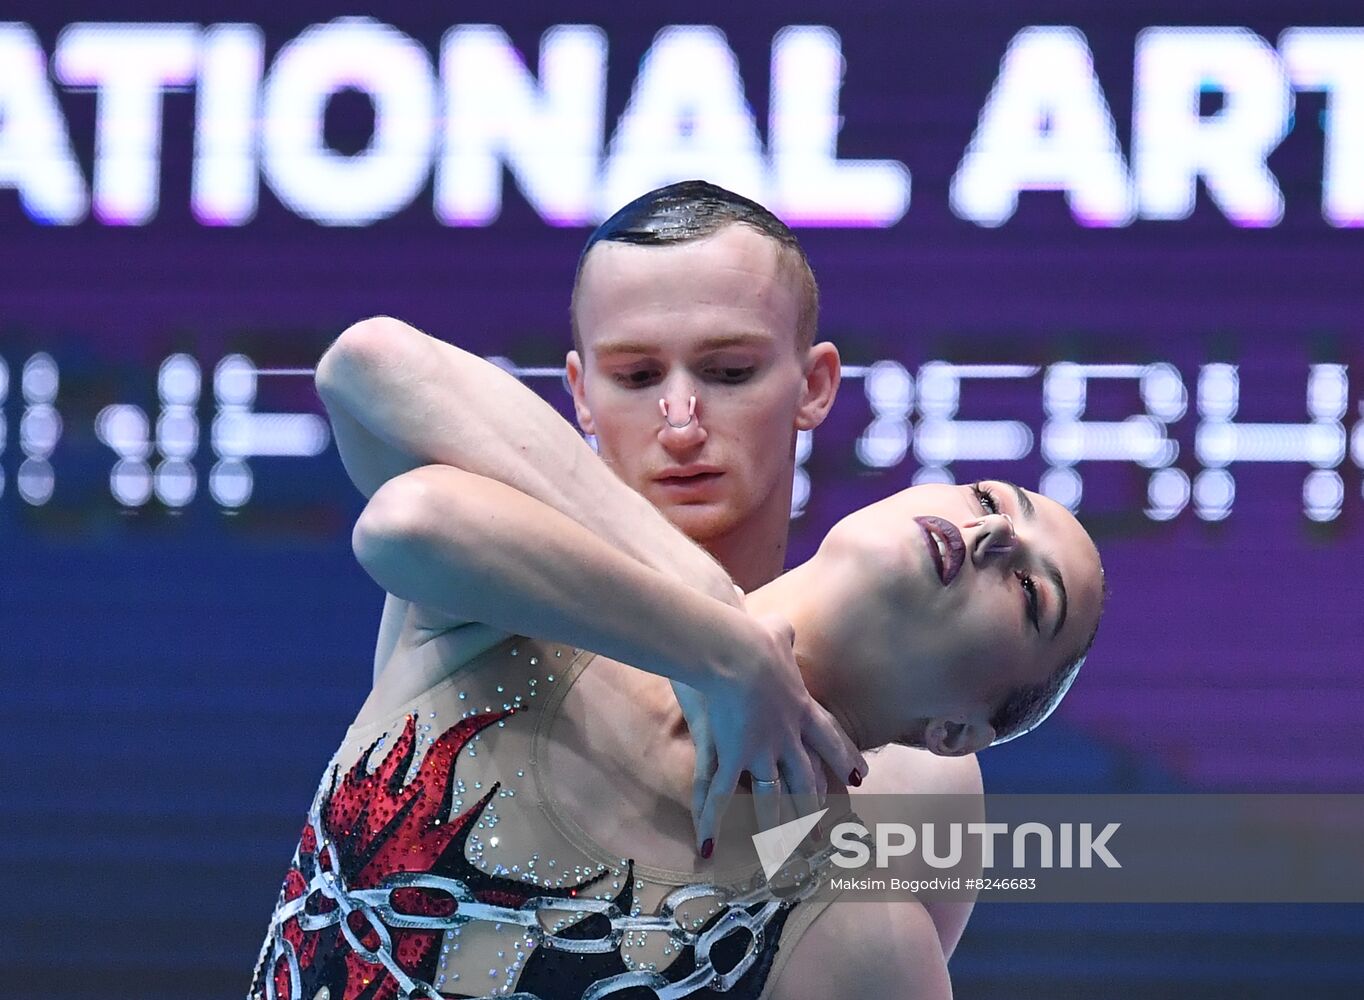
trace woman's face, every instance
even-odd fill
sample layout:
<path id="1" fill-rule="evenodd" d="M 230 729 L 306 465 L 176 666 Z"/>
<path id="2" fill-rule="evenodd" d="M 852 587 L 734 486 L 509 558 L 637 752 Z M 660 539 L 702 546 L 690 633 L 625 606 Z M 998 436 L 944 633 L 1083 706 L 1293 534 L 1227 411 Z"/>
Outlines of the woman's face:
<path id="1" fill-rule="evenodd" d="M 1096 627 L 1102 604 L 1102 574 L 1097 550 L 1082 526 L 1064 507 L 1047 498 L 1002 481 L 986 480 L 972 485 L 918 485 L 861 510 L 839 522 L 829 533 L 818 557 L 839 561 L 852 592 L 838 602 L 857 624 L 856 632 L 841 640 L 858 646 L 877 673 L 857 700 L 858 726 L 873 745 L 891 741 L 918 742 L 923 718 L 988 719 L 1005 695 L 1019 686 L 1039 682 L 1080 653 Z"/>

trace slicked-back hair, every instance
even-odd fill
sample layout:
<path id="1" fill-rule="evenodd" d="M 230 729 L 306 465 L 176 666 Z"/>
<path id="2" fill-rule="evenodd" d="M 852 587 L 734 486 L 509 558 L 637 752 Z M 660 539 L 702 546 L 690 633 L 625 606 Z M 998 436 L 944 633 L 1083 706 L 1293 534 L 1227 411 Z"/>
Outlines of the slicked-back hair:
<path id="1" fill-rule="evenodd" d="M 814 342 L 818 320 L 818 287 L 804 251 L 790 228 L 761 204 L 703 180 L 686 180 L 655 189 L 626 204 L 596 228 L 589 237 L 578 260 L 570 309 L 574 345 L 581 355 L 583 347 L 576 316 L 582 273 L 592 248 L 604 242 L 661 247 L 695 241 L 711 235 L 730 225 L 744 225 L 775 242 L 780 264 L 794 272 L 801 284 L 801 300 L 796 332 L 796 349 L 802 353 Z"/>
<path id="2" fill-rule="evenodd" d="M 995 734 L 990 746 L 996 746 L 1027 734 L 1047 719 L 1063 699 L 1084 665 L 1099 628 L 1097 623 L 1079 651 L 1069 656 L 1041 681 L 1014 687 L 997 702 L 989 720 Z M 925 735 L 930 719 L 920 718 L 917 732 L 894 743 L 922 750 L 927 747 Z M 1107 587 L 1101 565 L 1100 570 L 1101 596 L 1100 617 L 1107 599 Z"/>
<path id="3" fill-rule="evenodd" d="M 990 720 L 996 736 L 991 745 L 997 745 L 1026 734 L 1047 718 L 1056 707 L 1069 689 L 1085 662 L 1093 635 L 1083 653 L 1064 662 L 1041 682 L 1016 688 L 999 704 Z"/>
<path id="4" fill-rule="evenodd" d="M 998 704 L 990 720 L 995 732 L 995 738 L 991 745 L 997 745 L 1026 734 L 1039 725 L 1054 711 L 1070 688 L 1084 664 L 1097 634 L 1098 622 L 1078 654 L 1068 658 L 1041 682 L 1017 687 Z M 1100 619 L 1107 601 L 1107 586 L 1102 566 L 1100 566 Z"/>

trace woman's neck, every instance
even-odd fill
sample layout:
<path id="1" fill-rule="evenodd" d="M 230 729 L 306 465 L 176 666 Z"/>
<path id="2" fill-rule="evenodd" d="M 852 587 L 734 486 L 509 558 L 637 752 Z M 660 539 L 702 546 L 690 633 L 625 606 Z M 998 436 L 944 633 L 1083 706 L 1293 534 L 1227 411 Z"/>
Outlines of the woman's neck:
<path id="1" fill-rule="evenodd" d="M 789 620 L 794 630 L 794 651 L 807 689 L 835 718 L 860 749 L 871 749 L 869 732 L 859 710 L 856 679 L 855 644 L 844 632 L 848 622 L 845 616 L 830 614 L 830 609 L 838 603 L 835 597 L 837 585 L 830 581 L 828 568 L 814 566 L 812 561 L 793 568 L 746 597 L 746 608 L 752 614 L 776 613 Z"/>

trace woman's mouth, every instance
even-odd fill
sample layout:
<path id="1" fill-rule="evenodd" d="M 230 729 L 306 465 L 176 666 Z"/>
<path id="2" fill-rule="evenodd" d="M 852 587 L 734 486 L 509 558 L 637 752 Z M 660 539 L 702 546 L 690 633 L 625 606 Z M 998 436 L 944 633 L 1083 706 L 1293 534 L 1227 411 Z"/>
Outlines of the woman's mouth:
<path id="1" fill-rule="evenodd" d="M 960 532 L 952 522 L 936 516 L 918 516 L 913 519 L 921 528 L 933 564 L 939 578 L 944 586 L 950 585 L 964 563 L 965 555 L 965 544 Z"/>

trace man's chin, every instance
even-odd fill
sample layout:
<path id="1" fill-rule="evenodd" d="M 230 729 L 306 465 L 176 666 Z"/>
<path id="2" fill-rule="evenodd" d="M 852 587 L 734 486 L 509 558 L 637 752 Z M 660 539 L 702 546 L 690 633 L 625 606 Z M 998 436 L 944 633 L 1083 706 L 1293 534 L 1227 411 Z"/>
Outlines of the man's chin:
<path id="1" fill-rule="evenodd" d="M 725 503 L 712 501 L 683 503 L 666 501 L 658 504 L 659 509 L 672 524 L 694 541 L 702 544 L 729 534 L 738 526 L 738 519 Z"/>

